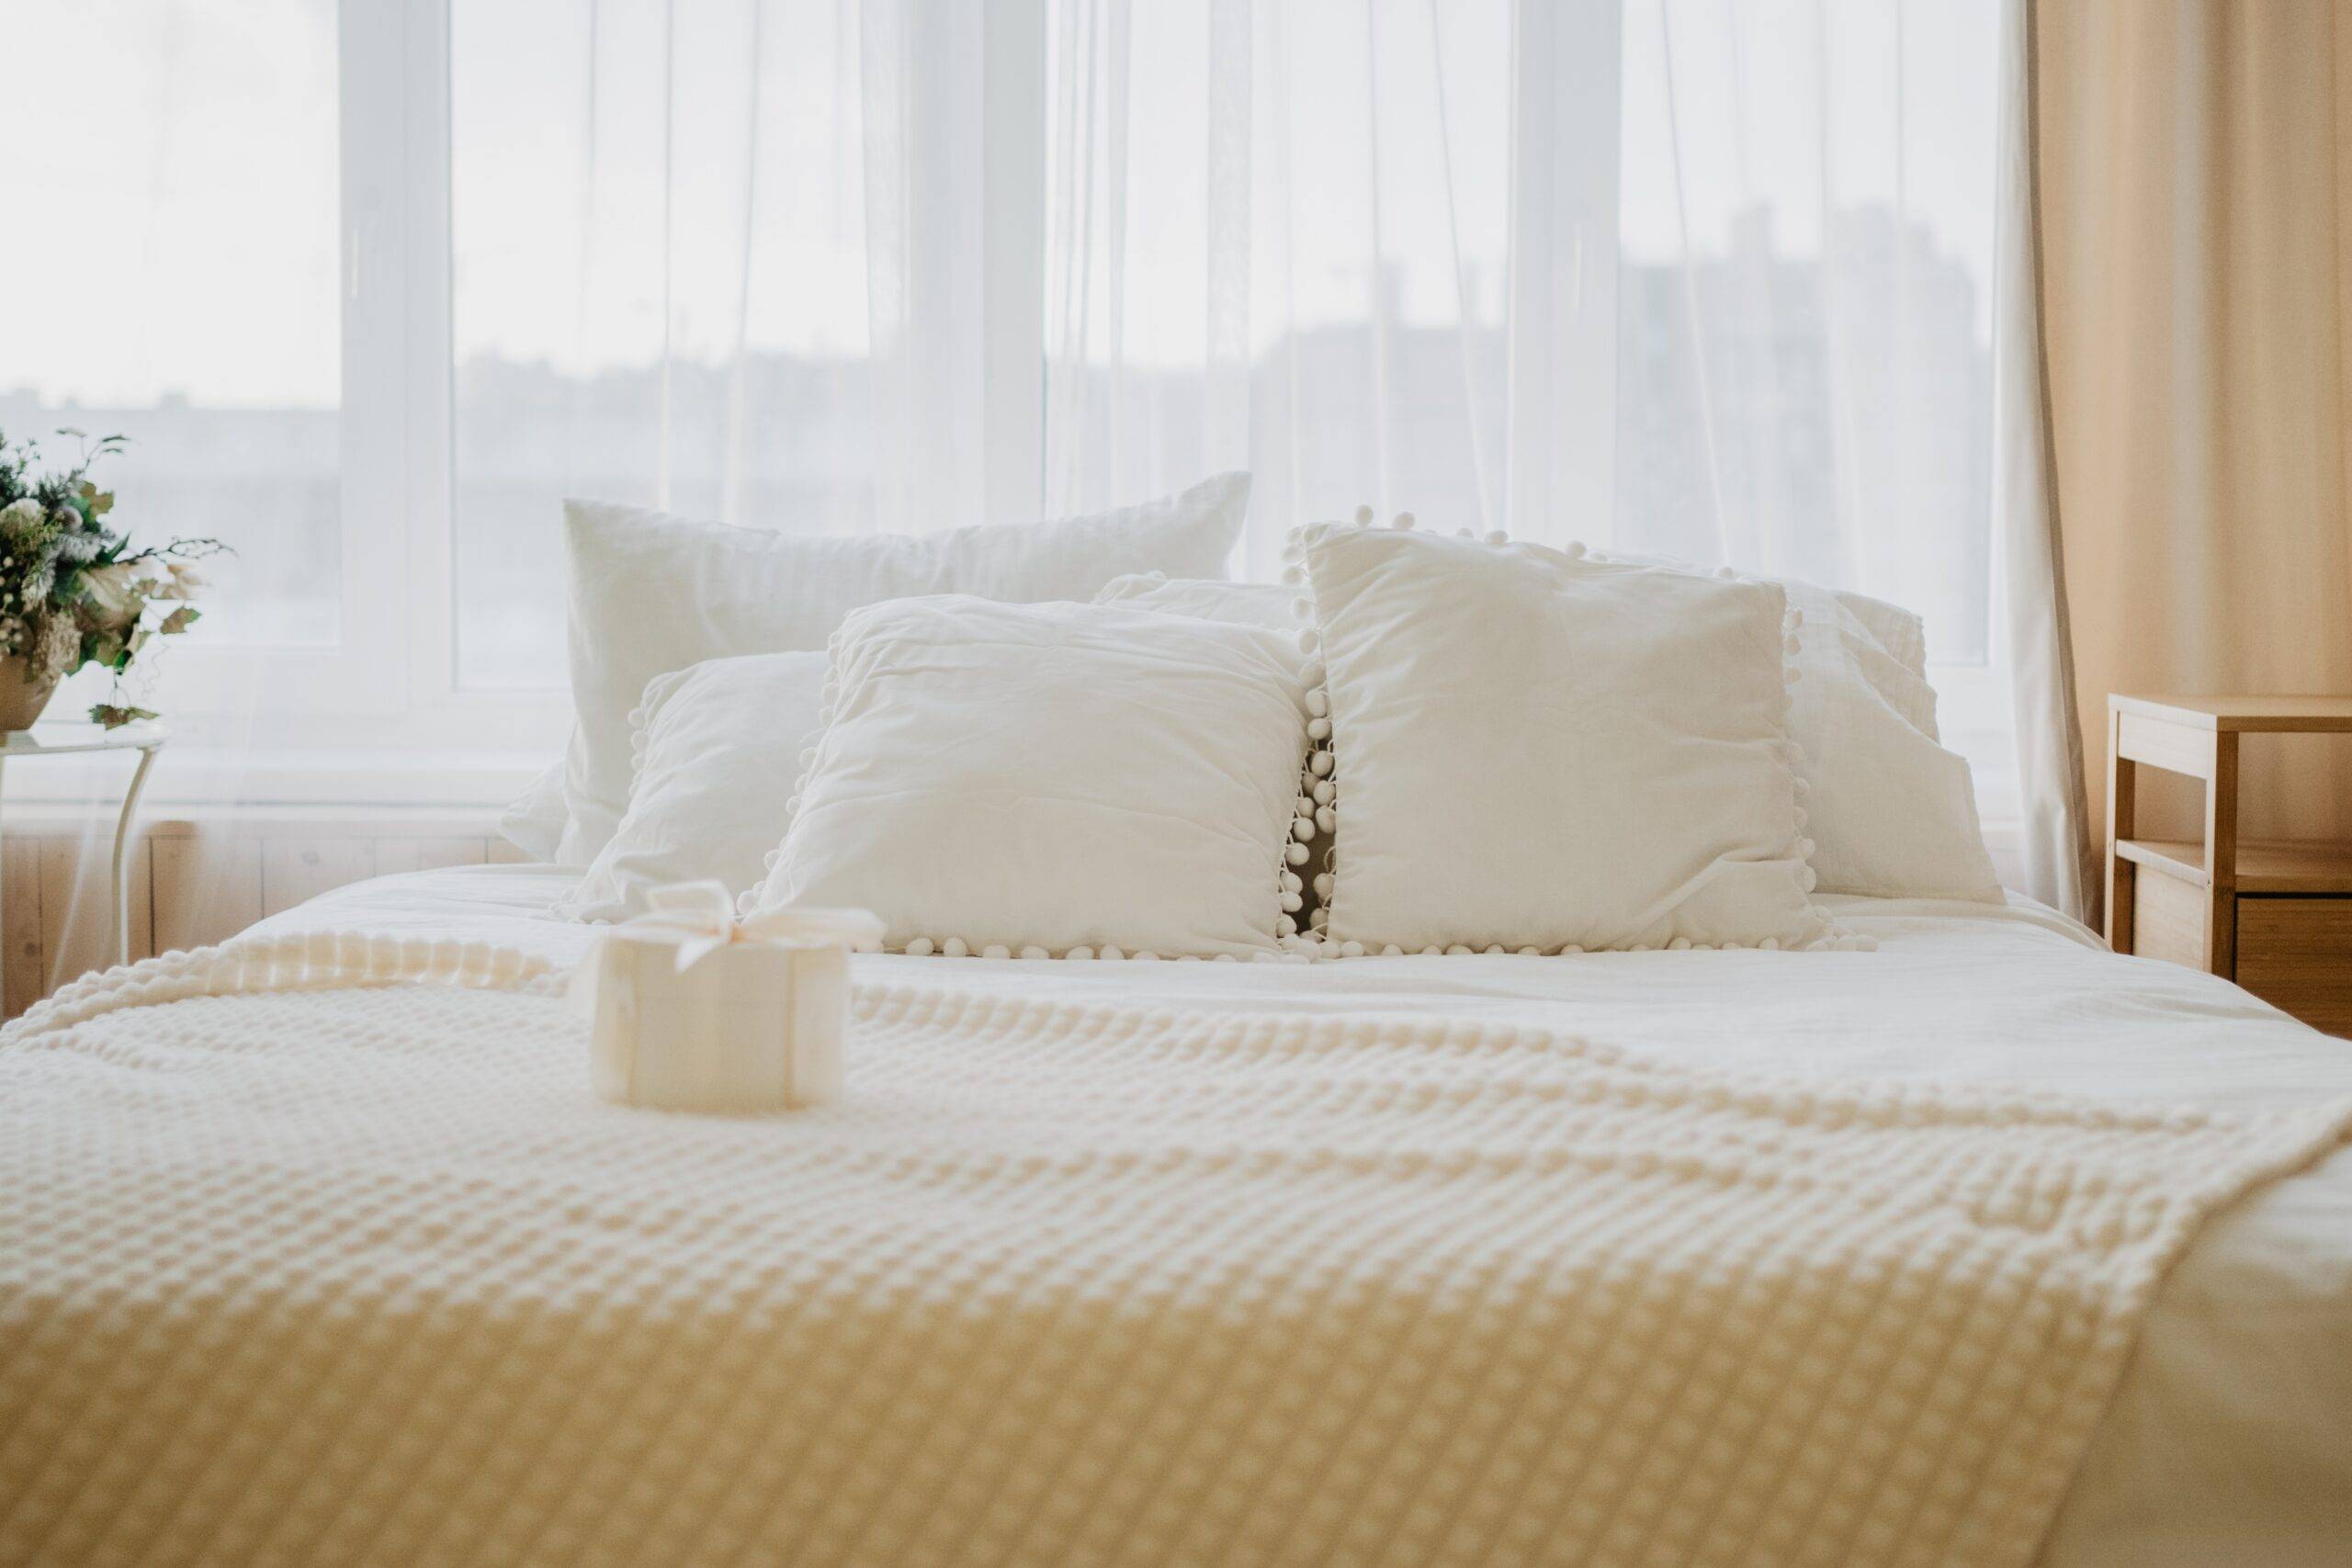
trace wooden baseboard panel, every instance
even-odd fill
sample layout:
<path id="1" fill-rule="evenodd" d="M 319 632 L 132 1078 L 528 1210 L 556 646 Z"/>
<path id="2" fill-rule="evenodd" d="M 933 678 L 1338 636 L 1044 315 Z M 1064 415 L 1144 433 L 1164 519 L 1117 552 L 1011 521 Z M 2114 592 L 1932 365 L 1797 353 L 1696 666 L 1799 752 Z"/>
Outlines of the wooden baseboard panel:
<path id="1" fill-rule="evenodd" d="M 447 866 L 513 862 L 525 858 L 496 834 L 492 814 L 439 810 L 366 815 L 327 808 L 273 808 L 266 812 L 221 810 L 163 814 L 139 827 L 132 848 L 128 877 L 132 957 L 217 942 L 323 892 L 379 874 Z M 0 847 L 0 992 L 10 1018 L 67 980 L 111 961 L 110 822 L 29 809 L 9 812 Z"/>

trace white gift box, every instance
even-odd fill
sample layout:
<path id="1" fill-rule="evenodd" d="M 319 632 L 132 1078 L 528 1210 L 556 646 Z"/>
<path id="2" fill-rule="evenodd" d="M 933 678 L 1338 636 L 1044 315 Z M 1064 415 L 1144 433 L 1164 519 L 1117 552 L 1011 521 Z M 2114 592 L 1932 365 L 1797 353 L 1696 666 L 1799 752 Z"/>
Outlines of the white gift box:
<path id="1" fill-rule="evenodd" d="M 574 979 L 574 1001 L 592 1021 L 591 1075 L 597 1094 L 620 1103 L 672 1110 L 741 1113 L 819 1106 L 838 1098 L 842 1087 L 850 949 L 878 943 L 884 927 L 865 910 L 786 908 L 736 920 L 726 888 L 713 882 L 674 885 L 648 895 L 649 912 L 604 933 Z"/>

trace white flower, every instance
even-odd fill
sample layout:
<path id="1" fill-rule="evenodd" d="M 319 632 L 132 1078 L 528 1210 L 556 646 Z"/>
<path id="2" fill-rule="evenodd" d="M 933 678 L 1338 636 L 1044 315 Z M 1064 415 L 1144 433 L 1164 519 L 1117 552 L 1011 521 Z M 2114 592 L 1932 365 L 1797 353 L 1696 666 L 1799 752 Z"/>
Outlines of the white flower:
<path id="1" fill-rule="evenodd" d="M 41 505 L 34 497 L 23 497 L 0 511 L 0 520 L 16 525 L 28 527 L 39 525 L 42 521 L 44 514 Z"/>
<path id="2" fill-rule="evenodd" d="M 89 596 L 84 607 L 98 630 L 127 630 L 138 617 L 147 596 L 137 562 L 118 562 L 84 570 L 80 579 Z"/>

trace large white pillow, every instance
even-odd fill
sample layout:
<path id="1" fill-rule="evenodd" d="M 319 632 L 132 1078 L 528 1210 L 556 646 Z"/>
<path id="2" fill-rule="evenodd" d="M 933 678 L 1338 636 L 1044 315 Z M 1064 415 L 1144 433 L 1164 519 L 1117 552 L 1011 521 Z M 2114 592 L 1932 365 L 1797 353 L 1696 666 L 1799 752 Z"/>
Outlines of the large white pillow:
<path id="1" fill-rule="evenodd" d="M 1785 597 L 1777 585 L 1586 559 L 1542 547 L 1449 538 L 1407 530 L 1317 524 L 1294 534 L 1291 552 L 1310 597 L 1327 681 L 1337 789 L 1337 856 L 1327 936 L 1345 952 L 1464 947 L 1551 952 L 1688 945 L 1807 947 L 1835 943 L 1840 935 L 1807 896 L 1814 884 L 1786 730 Z"/>
<path id="2" fill-rule="evenodd" d="M 1934 691 L 1926 675 L 1924 630 L 1916 614 L 1882 601 L 1792 579 L 1758 579 L 1778 582 L 1806 628 L 1789 661 L 1794 675 L 1788 730 L 1800 748 L 1799 773 L 1807 784 L 1814 867 L 1823 891 L 1891 897 L 1939 898 L 2000 903 L 2004 896 L 1984 841 L 1969 764 L 1939 743 Z M 1707 572 L 1705 568 L 1661 558 L 1594 552 L 1587 558 Z M 1713 575 L 1740 575 L 1720 568 Z"/>
<path id="3" fill-rule="evenodd" d="M 1040 957 L 1136 956 L 1239 958 L 1273 952 L 1306 722 L 1298 660 L 1277 632 L 1124 607 L 1074 604 L 1004 604 L 960 595 L 898 600 L 851 613 L 833 641 L 828 718 L 775 866 L 751 907 L 801 903 L 869 908 L 882 917 L 891 950 Z"/>
<path id="4" fill-rule="evenodd" d="M 1292 589 L 1277 584 L 1236 582 L 1223 580 L 1171 579 L 1158 571 L 1122 576 L 1102 586 L 1093 601 L 1099 604 L 1125 604 L 1130 606 L 1295 633 L 1304 623 L 1295 610 L 1296 594 Z"/>
<path id="5" fill-rule="evenodd" d="M 643 892 L 675 881 L 717 880 L 738 895 L 759 884 L 791 821 L 788 807 L 803 751 L 819 730 L 828 656 L 813 649 L 712 660 L 654 678 L 631 717 L 634 775 L 627 812 L 577 888 L 558 904 L 556 913 L 570 919 L 613 921 L 637 912 Z"/>
<path id="6" fill-rule="evenodd" d="M 1939 898 L 2001 903 L 2005 897 L 1984 840 L 1969 763 L 1939 743 L 1933 690 L 1907 650 L 1859 615 L 1850 596 L 1792 581 L 1784 582 L 1790 604 L 1805 617 L 1800 649 L 1790 660 L 1798 675 L 1788 725 L 1800 748 L 1799 774 L 1807 784 L 1814 866 L 1824 891 L 1890 897 Z"/>
<path id="7" fill-rule="evenodd" d="M 845 614 L 858 606 L 897 597 L 954 592 L 1008 601 L 1086 599 L 1113 577 L 1145 570 L 1210 578 L 1223 572 L 1246 512 L 1250 476 L 1237 472 L 1213 478 L 1174 497 L 1100 514 L 1023 525 L 964 528 L 928 536 L 802 536 L 686 521 L 647 509 L 607 502 L 566 502 L 570 658 L 576 725 L 564 775 L 569 820 L 559 858 L 584 865 L 608 841 L 626 807 L 630 775 L 628 719 L 652 677 L 718 657 L 822 648 Z"/>

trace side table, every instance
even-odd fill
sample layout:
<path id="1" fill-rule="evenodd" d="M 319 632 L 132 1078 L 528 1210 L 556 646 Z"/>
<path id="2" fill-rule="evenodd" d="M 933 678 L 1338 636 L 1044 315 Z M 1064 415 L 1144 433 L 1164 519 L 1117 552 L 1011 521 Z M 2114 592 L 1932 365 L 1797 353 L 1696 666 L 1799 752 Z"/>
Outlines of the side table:
<path id="1" fill-rule="evenodd" d="M 24 759 L 115 750 L 136 750 L 140 756 L 121 805 L 115 833 L 110 886 L 113 902 L 114 961 L 121 964 L 130 962 L 130 913 L 126 885 L 129 834 L 142 787 L 153 761 L 169 738 L 169 730 L 160 723 L 138 722 L 109 729 L 92 723 L 40 724 L 30 729 L 0 732 L 0 783 L 4 783 L 6 764 Z"/>
<path id="2" fill-rule="evenodd" d="M 2222 976 L 2326 1032 L 2352 1035 L 2352 843 L 2241 840 L 2237 823 L 2240 739 L 2243 736 L 2289 733 L 2352 734 L 2352 696 L 2147 696 L 2116 694 L 2109 698 L 2107 935 L 2114 951 L 2165 959 Z M 2137 830 L 2137 772 L 2143 766 L 2193 777 L 2205 784 L 2202 839 L 2178 841 L 2141 837 Z"/>

